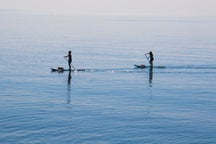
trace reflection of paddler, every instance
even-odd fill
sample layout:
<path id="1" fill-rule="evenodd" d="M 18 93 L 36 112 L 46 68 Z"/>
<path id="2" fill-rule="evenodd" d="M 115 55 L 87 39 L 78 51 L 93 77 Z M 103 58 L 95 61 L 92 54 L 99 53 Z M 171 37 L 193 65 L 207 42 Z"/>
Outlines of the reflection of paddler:
<path id="1" fill-rule="evenodd" d="M 72 76 L 71 75 L 71 71 L 69 71 L 68 75 L 68 79 L 67 83 L 68 85 L 68 89 L 67 93 L 68 95 L 67 100 L 67 104 L 70 104 L 71 100 L 71 85 L 70 87 L 71 83 Z"/>
<path id="2" fill-rule="evenodd" d="M 149 83 L 152 83 L 153 77 L 153 67 L 150 67 L 149 70 Z"/>
<path id="3" fill-rule="evenodd" d="M 71 70 L 72 57 L 71 51 L 69 51 L 67 56 L 64 56 L 64 57 L 69 59 L 67 59 L 68 61 L 69 70 Z"/>
<path id="4" fill-rule="evenodd" d="M 68 76 L 68 87 L 71 83 L 71 71 L 69 71 Z"/>

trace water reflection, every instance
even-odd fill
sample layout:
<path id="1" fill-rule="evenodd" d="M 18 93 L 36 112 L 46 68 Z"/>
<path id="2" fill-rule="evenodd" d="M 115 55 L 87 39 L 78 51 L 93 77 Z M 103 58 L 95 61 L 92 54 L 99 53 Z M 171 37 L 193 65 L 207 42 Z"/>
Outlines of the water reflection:
<path id="1" fill-rule="evenodd" d="M 152 87 L 153 75 L 153 67 L 150 67 L 149 70 L 149 86 Z"/>
<path id="2" fill-rule="evenodd" d="M 68 78 L 67 85 L 68 85 L 67 92 L 67 104 L 70 104 L 71 100 L 71 83 L 72 75 L 71 77 L 71 72 L 70 70 L 68 74 Z"/>

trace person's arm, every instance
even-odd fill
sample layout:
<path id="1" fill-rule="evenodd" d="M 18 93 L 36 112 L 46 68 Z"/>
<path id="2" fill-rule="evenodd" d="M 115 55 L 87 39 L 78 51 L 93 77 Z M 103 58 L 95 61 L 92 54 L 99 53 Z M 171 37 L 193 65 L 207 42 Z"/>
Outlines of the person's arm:
<path id="1" fill-rule="evenodd" d="M 149 53 L 146 53 L 145 55 L 148 62 L 150 59 Z"/>
<path id="2" fill-rule="evenodd" d="M 63 57 L 66 58 L 69 56 L 69 55 L 65 56 Z"/>
<path id="3" fill-rule="evenodd" d="M 148 59 L 150 57 L 150 53 L 145 53 L 145 55 Z"/>

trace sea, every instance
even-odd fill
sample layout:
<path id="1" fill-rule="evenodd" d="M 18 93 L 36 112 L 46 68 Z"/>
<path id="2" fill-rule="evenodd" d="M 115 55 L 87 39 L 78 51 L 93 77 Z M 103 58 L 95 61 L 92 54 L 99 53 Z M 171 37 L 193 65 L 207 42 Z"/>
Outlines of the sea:
<path id="1" fill-rule="evenodd" d="M 69 16 L 57 15 L 47 15 L 0 12 L 0 144 L 7 144 L 216 144 L 216 19 L 204 17 L 152 17 L 130 16 L 95 16 L 73 15 Z M 58 72 L 51 72 L 51 68 L 68 67 L 65 57 L 70 49 L 72 52 L 73 60 L 72 64 L 77 69 L 82 69 L 86 71 Z M 154 55 L 154 68 L 136 69 L 134 65 L 149 65 L 146 55 L 151 50 Z M 157 66 L 166 66 L 161 68 Z"/>

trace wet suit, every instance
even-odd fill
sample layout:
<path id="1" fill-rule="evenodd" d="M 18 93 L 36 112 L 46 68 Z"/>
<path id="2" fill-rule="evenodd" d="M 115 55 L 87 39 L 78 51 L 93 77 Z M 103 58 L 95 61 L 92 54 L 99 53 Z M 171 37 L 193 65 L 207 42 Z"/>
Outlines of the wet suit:
<path id="1" fill-rule="evenodd" d="M 152 51 L 148 52 L 150 53 L 145 53 L 149 55 L 149 57 L 148 57 L 150 65 L 153 66 L 154 57 Z"/>
<path id="2" fill-rule="evenodd" d="M 69 51 L 67 56 L 65 56 L 65 58 L 68 57 L 68 62 L 69 70 L 71 70 L 72 57 L 71 51 Z"/>
<path id="3" fill-rule="evenodd" d="M 154 57 L 152 52 L 150 51 L 149 55 L 150 57 L 149 63 L 152 65 L 153 65 Z"/>

